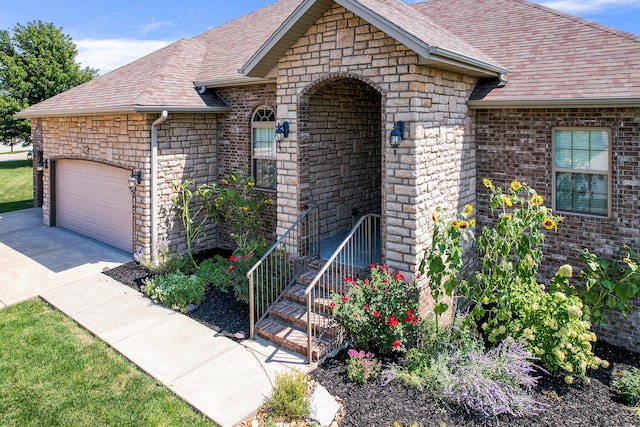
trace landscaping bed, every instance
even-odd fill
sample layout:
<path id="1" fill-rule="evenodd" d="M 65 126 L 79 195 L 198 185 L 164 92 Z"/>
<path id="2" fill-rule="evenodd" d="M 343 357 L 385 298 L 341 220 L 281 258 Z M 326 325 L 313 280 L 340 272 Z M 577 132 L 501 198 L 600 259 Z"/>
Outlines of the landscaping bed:
<path id="1" fill-rule="evenodd" d="M 530 417 L 518 418 L 505 417 L 489 421 L 469 415 L 459 409 L 449 408 L 443 403 L 437 402 L 427 394 L 406 385 L 397 379 L 385 384 L 383 375 L 373 381 L 363 384 L 357 384 L 347 380 L 345 361 L 347 357 L 345 351 L 323 362 L 311 376 L 328 389 L 330 393 L 341 398 L 344 405 L 346 414 L 340 425 L 357 427 L 368 426 L 388 427 L 397 421 L 404 427 L 413 423 L 423 426 L 464 426 L 497 425 L 522 426 L 640 426 L 640 418 L 617 398 L 610 385 L 614 371 L 632 367 L 640 367 L 640 355 L 599 341 L 595 353 L 610 362 L 609 368 L 589 371 L 588 381 L 577 381 L 572 385 L 566 385 L 562 376 L 551 376 L 543 373 L 533 396 L 548 407 L 542 413 Z M 205 301 L 187 315 L 218 332 L 230 336 L 239 331 L 248 333 L 248 308 L 230 295 L 209 287 Z M 149 271 L 134 261 L 109 270 L 105 274 L 139 291 L 143 279 L 150 275 Z"/>

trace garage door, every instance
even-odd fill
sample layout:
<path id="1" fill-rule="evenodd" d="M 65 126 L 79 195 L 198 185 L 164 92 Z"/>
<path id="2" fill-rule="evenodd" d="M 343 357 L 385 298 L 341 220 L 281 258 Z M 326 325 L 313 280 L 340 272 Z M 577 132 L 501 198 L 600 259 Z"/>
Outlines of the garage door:
<path id="1" fill-rule="evenodd" d="M 56 225 L 77 232 L 128 252 L 132 252 L 132 197 L 127 185 L 127 181 L 130 175 L 128 170 L 93 162 L 72 160 L 58 160 L 56 164 L 56 179 L 55 183 L 56 199 Z"/>

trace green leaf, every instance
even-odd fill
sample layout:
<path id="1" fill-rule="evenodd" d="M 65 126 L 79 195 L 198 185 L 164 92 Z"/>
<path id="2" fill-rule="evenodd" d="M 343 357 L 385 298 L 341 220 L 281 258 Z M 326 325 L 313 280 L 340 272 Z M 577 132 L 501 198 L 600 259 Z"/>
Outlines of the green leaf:
<path id="1" fill-rule="evenodd" d="M 434 308 L 434 314 L 438 316 L 444 313 L 448 310 L 448 304 L 444 303 L 437 303 Z"/>

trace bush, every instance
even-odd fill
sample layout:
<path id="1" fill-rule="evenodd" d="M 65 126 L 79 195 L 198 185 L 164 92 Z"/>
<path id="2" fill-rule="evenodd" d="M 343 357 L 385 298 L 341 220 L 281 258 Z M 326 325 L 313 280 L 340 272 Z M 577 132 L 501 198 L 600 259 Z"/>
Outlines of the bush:
<path id="1" fill-rule="evenodd" d="M 228 270 L 231 264 L 229 260 L 221 256 L 217 255 L 212 258 L 204 260 L 199 266 L 195 274 L 201 281 L 207 285 L 210 285 L 225 293 L 229 292 L 231 286 L 231 282 Z"/>
<path id="2" fill-rule="evenodd" d="M 612 383 L 612 386 L 625 402 L 631 405 L 640 405 L 640 370 L 634 367 L 630 370 L 622 370 L 616 374 Z"/>
<path id="3" fill-rule="evenodd" d="M 486 353 L 480 343 L 451 350 L 445 350 L 434 354 L 412 349 L 407 356 L 409 363 L 407 368 L 401 369 L 398 375 L 400 379 L 411 385 L 430 392 L 434 398 L 463 408 L 469 413 L 477 414 L 487 418 L 492 418 L 505 413 L 516 417 L 531 415 L 542 411 L 543 405 L 533 399 L 531 392 L 537 382 L 537 378 L 533 376 L 534 368 L 531 355 L 524 346 L 508 339 Z"/>
<path id="4" fill-rule="evenodd" d="M 271 394 L 265 401 L 265 409 L 269 410 L 276 417 L 284 418 L 290 420 L 300 420 L 308 417 L 310 413 L 310 407 L 308 395 L 309 386 L 307 376 L 302 373 L 295 371 L 278 374 L 275 378 L 275 383 Z"/>
<path id="5" fill-rule="evenodd" d="M 377 359 L 373 353 L 366 353 L 363 351 L 358 351 L 354 349 L 350 349 L 348 352 L 349 358 L 346 363 L 347 365 L 347 378 L 352 381 L 358 383 L 364 383 L 371 379 L 375 379 L 380 371 L 381 369 L 381 362 Z"/>
<path id="6" fill-rule="evenodd" d="M 392 352 L 405 352 L 410 343 L 416 340 L 419 323 L 418 309 L 419 305 L 417 288 L 415 284 L 405 282 L 404 277 L 401 273 L 392 274 L 386 266 L 375 266 L 371 265 L 371 279 L 360 280 L 356 281 L 350 278 L 345 278 L 345 285 L 348 289 L 345 295 L 337 294 L 332 295 L 332 306 L 340 324 L 345 330 L 349 338 L 353 340 L 355 346 L 379 354 L 388 354 Z"/>
<path id="7" fill-rule="evenodd" d="M 187 275 L 179 271 L 144 280 L 144 294 L 161 304 L 183 312 L 187 312 L 187 306 L 191 304 L 198 305 L 204 300 L 206 286 L 196 275 Z"/>

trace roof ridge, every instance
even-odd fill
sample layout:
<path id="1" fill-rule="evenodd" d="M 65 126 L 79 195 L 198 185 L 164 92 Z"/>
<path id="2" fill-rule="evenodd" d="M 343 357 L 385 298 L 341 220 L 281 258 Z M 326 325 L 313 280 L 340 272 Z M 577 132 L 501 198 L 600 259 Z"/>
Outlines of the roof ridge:
<path id="1" fill-rule="evenodd" d="M 512 1 L 532 6 L 548 13 L 567 19 L 576 23 L 588 26 L 628 40 L 633 42 L 640 43 L 640 36 L 630 33 L 602 24 L 583 18 L 537 3 L 532 2 L 528 0 L 505 0 L 508 1 Z"/>
<path id="2" fill-rule="evenodd" d="M 580 24 L 588 26 L 628 40 L 633 42 L 640 43 L 640 36 L 624 31 L 580 17 L 537 3 L 527 0 L 502 0 L 505 1 L 510 1 L 528 6 L 534 7 L 540 10 L 574 22 Z M 411 7 L 426 3 L 436 3 L 447 2 L 448 0 L 420 0 L 413 3 L 406 4 Z M 422 13 L 418 7 L 415 8 L 421 15 Z"/>

